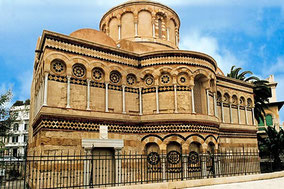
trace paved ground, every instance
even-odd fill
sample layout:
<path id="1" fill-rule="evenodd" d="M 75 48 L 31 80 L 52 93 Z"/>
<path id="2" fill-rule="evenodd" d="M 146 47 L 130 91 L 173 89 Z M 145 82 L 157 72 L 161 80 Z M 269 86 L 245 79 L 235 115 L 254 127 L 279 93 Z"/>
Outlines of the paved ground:
<path id="1" fill-rule="evenodd" d="M 281 177 L 281 178 L 265 180 L 255 181 L 239 183 L 227 184 L 216 185 L 210 186 L 199 187 L 189 188 L 192 189 L 280 189 L 284 188 L 284 177 Z"/>

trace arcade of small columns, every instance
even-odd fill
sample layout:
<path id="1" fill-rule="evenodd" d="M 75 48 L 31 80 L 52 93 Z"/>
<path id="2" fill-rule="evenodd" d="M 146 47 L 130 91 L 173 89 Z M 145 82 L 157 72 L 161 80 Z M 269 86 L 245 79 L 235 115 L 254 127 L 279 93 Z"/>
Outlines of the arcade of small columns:
<path id="1" fill-rule="evenodd" d="M 241 124 L 240 107 L 244 107 L 245 113 L 245 124 L 249 125 L 247 109 L 250 108 L 252 113 L 252 125 L 255 125 L 253 103 L 250 97 L 246 99 L 242 96 L 239 98 L 234 94 L 231 99 L 227 91 L 223 96 L 220 91 L 214 92 L 216 87 L 214 87 L 216 79 L 215 80 L 213 76 L 207 76 L 202 73 L 206 71 L 203 71 L 198 70 L 192 74 L 194 75 L 189 76 L 189 85 L 191 92 L 191 101 L 192 105 L 191 112 L 193 114 L 205 114 L 206 111 L 208 115 L 213 115 L 218 117 L 218 106 L 222 107 L 221 108 L 221 122 L 225 123 L 225 117 L 227 116 L 224 112 L 224 104 L 229 104 L 229 115 L 230 121 L 227 123 L 233 123 L 232 112 L 232 107 L 233 105 L 237 106 L 238 124 Z M 207 110 L 200 112 L 196 112 L 196 104 L 194 92 L 195 88 L 194 86 L 195 82 L 196 82 L 194 78 L 198 77 L 202 74 L 202 84 L 205 89 L 206 103 Z M 155 85 L 152 85 L 155 87 L 156 107 L 156 114 L 160 114 L 159 87 L 162 86 L 159 80 L 161 76 L 167 69 L 160 68 L 160 73 L 152 74 L 155 81 Z M 179 113 L 178 110 L 177 79 L 176 77 L 179 73 L 170 74 L 168 71 L 167 75 L 168 74 L 172 77 L 173 81 L 174 91 L 173 90 L 174 98 L 174 113 Z M 109 84 L 111 83 L 108 78 L 109 74 L 105 71 L 105 79 L 105 112 L 109 112 Z M 43 106 L 48 106 L 47 98 L 48 92 L 48 81 L 49 73 L 46 72 L 44 78 L 44 87 Z M 127 85 L 122 84 L 122 114 L 126 114 L 126 107 L 127 101 L 125 93 L 125 89 Z M 70 85 L 71 76 L 67 74 L 67 95 L 66 108 L 71 108 L 70 103 L 70 91 L 71 83 Z M 90 98 L 95 98 L 90 96 L 90 83 L 91 79 L 87 79 L 87 87 L 86 110 L 90 110 Z M 143 115 L 143 102 L 142 104 L 143 96 L 142 91 L 143 87 L 139 87 L 138 97 L 139 99 L 139 115 Z M 213 97 L 214 110 L 212 113 L 210 110 L 210 92 Z M 144 77 L 151 75 L 146 70 Z M 114 71 L 117 72 L 121 75 L 118 70 Z M 211 77 L 211 79 L 207 78 Z M 219 88 L 217 85 L 217 89 Z M 136 82 L 139 83 L 139 81 Z"/>

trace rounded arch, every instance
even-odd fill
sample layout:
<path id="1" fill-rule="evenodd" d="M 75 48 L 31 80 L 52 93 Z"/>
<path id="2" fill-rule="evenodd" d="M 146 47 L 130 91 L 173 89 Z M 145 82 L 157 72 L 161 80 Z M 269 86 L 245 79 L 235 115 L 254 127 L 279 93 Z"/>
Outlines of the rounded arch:
<path id="1" fill-rule="evenodd" d="M 222 102 L 223 98 L 222 97 L 222 93 L 219 91 L 217 91 L 217 102 L 220 103 Z"/>
<path id="2" fill-rule="evenodd" d="M 151 153 L 151 152 L 155 152 L 159 154 L 160 154 L 160 148 L 158 144 L 154 142 L 150 142 L 146 144 L 144 148 L 144 153 L 147 155 Z"/>
<path id="3" fill-rule="evenodd" d="M 216 144 L 212 143 L 214 142 L 209 142 L 207 146 L 207 153 L 209 154 L 213 154 L 217 151 L 216 146 L 217 148 Z"/>
<path id="4" fill-rule="evenodd" d="M 247 106 L 251 108 L 253 107 L 253 102 L 251 98 L 248 98 L 247 101 Z"/>
<path id="5" fill-rule="evenodd" d="M 124 12 L 121 15 L 121 38 L 123 39 L 127 38 L 131 38 L 135 36 L 134 19 L 134 13 L 128 10 Z"/>
<path id="6" fill-rule="evenodd" d="M 225 93 L 223 96 L 223 102 L 229 104 L 231 101 L 230 95 L 226 92 Z"/>
<path id="7" fill-rule="evenodd" d="M 198 134 L 192 134 L 190 135 L 185 138 L 186 142 L 190 144 L 191 142 L 196 141 L 202 144 L 204 143 L 205 139 L 202 135 Z"/>
<path id="8" fill-rule="evenodd" d="M 203 152 L 202 145 L 200 142 L 194 141 L 190 143 L 189 148 L 189 153 L 193 152 L 197 152 L 199 154 Z"/>
<path id="9" fill-rule="evenodd" d="M 52 53 L 48 53 L 45 58 L 45 71 L 50 70 L 50 65 L 53 60 L 58 59 L 64 61 L 66 65 L 67 71 L 68 73 L 68 67 L 69 69 L 73 66 L 70 67 L 71 62 L 70 59 L 71 61 L 70 56 L 69 58 L 66 54 L 58 52 L 50 52 Z"/>
<path id="10" fill-rule="evenodd" d="M 246 105 L 246 102 L 244 97 L 242 95 L 239 100 L 239 105 L 244 106 Z"/>
<path id="11" fill-rule="evenodd" d="M 148 10 L 143 9 L 138 12 L 138 35 L 140 36 L 144 36 L 148 37 L 152 36 L 152 30 L 149 30 L 149 28 L 152 28 L 152 16 L 150 11 Z"/>

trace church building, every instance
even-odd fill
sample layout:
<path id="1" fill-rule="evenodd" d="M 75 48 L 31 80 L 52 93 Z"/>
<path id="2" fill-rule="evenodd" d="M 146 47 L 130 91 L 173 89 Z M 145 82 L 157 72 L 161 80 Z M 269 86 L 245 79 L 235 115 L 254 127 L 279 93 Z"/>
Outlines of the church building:
<path id="1" fill-rule="evenodd" d="M 29 150 L 46 153 L 60 151 L 77 151 L 85 152 L 93 150 L 110 153 L 125 152 L 131 152 L 141 154 L 147 154 L 151 152 L 158 152 L 168 153 L 172 151 L 187 154 L 191 152 L 204 153 L 212 153 L 225 150 L 257 149 L 257 123 L 254 118 L 253 84 L 226 77 L 220 69 L 214 58 L 201 52 L 188 51 L 179 49 L 180 36 L 179 31 L 181 22 L 177 13 L 169 7 L 159 3 L 148 0 L 133 0 L 114 7 L 104 14 L 99 24 L 100 31 L 93 29 L 79 29 L 68 35 L 58 33 L 50 31 L 44 31 L 37 44 L 35 55 L 31 96 L 29 138 Z"/>

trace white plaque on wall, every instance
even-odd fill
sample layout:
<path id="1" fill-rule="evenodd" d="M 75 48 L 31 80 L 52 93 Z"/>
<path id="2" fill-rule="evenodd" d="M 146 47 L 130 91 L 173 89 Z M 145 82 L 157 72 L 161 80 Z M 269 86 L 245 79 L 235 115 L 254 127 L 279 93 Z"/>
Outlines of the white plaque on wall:
<path id="1" fill-rule="evenodd" d="M 108 139 L 108 126 L 100 126 L 100 139 Z"/>

